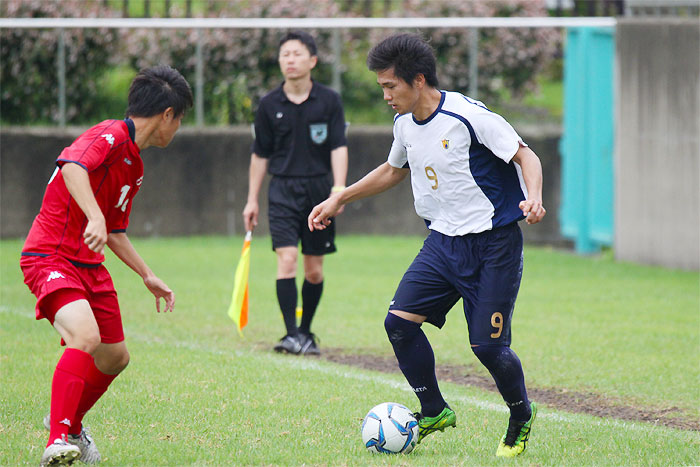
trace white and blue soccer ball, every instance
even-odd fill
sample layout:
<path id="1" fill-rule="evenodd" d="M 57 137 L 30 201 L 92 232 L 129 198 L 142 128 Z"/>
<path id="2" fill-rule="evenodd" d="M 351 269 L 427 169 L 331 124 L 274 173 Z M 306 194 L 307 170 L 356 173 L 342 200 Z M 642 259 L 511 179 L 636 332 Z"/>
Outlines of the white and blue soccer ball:
<path id="1" fill-rule="evenodd" d="M 418 436 L 418 423 L 412 412 L 400 403 L 386 402 L 378 405 L 371 409 L 363 420 L 361 431 L 363 443 L 370 452 L 385 453 L 400 453 L 407 454 L 411 452 L 417 444 Z"/>

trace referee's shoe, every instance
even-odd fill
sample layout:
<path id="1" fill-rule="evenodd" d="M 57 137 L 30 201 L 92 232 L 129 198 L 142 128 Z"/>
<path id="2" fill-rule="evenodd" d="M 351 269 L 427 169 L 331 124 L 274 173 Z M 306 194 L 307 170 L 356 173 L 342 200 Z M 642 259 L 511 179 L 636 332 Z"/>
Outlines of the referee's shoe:
<path id="1" fill-rule="evenodd" d="M 320 351 L 317 344 L 318 339 L 315 334 L 311 333 L 307 334 L 300 332 L 301 354 L 306 355 L 320 355 Z"/>
<path id="2" fill-rule="evenodd" d="M 302 350 L 302 346 L 300 340 L 300 336 L 296 335 L 292 335 L 286 334 L 274 347 L 274 351 L 281 353 L 299 354 Z"/>

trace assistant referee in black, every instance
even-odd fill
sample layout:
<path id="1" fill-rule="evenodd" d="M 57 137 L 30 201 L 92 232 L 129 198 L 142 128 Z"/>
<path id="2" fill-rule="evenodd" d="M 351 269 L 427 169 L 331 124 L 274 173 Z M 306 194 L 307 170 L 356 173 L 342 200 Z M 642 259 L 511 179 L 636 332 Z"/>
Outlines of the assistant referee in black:
<path id="1" fill-rule="evenodd" d="M 312 36 L 302 31 L 288 32 L 280 41 L 278 61 L 284 78 L 283 84 L 262 98 L 254 120 L 255 136 L 250 163 L 248 200 L 243 212 L 245 228 L 249 232 L 257 225 L 259 212 L 258 196 L 266 171 L 272 175 L 269 187 L 269 222 L 273 249 L 277 255 L 277 297 L 286 328 L 286 334 L 274 347 L 274 351 L 308 355 L 320 354 L 316 337 L 311 331 L 311 324 L 323 291 L 323 256 L 335 252 L 335 222 L 326 230 L 310 232 L 306 220 L 313 207 L 326 199 L 332 192 L 342 190 L 345 186 L 348 162 L 344 112 L 338 93 L 312 80 L 311 71 L 317 63 L 317 48 Z M 302 318 L 298 328 L 296 320 L 297 294 L 296 277 L 299 239 L 304 257 L 304 281 L 302 287 Z"/>

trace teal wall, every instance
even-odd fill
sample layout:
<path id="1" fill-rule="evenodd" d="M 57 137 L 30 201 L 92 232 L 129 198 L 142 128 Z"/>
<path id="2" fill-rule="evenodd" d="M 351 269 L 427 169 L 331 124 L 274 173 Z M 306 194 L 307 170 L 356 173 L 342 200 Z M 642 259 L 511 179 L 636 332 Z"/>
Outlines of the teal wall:
<path id="1" fill-rule="evenodd" d="M 613 93 L 614 79 L 615 33 L 613 28 L 582 28 L 567 29 L 564 68 L 564 113 L 561 146 L 562 167 L 561 180 L 562 185 L 560 219 L 562 235 L 574 241 L 578 253 L 595 253 L 602 246 L 611 246 L 613 241 L 614 201 L 613 197 L 614 99 Z"/>

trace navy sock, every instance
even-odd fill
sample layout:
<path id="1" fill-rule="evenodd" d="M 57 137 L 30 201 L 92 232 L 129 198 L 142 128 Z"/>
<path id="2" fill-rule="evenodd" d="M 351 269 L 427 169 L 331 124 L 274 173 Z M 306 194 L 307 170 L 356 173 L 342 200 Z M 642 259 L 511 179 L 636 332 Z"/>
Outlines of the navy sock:
<path id="1" fill-rule="evenodd" d="M 313 284 L 307 280 L 305 280 L 302 286 L 302 304 L 303 310 L 299 332 L 306 334 L 310 334 L 310 327 L 322 294 L 323 288 L 323 281 L 317 284 Z"/>
<path id="2" fill-rule="evenodd" d="M 385 328 L 402 372 L 414 391 L 420 402 L 422 415 L 431 417 L 438 415 L 445 408 L 446 403 L 441 394 L 439 389 L 435 372 L 435 362 L 433 350 L 427 338 L 421 328 L 420 324 L 405 319 L 388 312 L 385 322 Z"/>
<path id="3" fill-rule="evenodd" d="M 527 421 L 531 415 L 531 409 L 526 390 L 521 362 L 515 353 L 508 347 L 504 345 L 480 345 L 471 349 L 481 362 L 490 372 L 496 384 L 499 391 L 510 410 L 512 420 Z"/>
<path id="4" fill-rule="evenodd" d="M 297 289 L 295 281 L 295 278 L 289 278 L 287 279 L 277 279 L 276 286 L 278 302 L 280 307 L 287 332 L 287 334 L 295 336 L 298 332 L 296 321 Z"/>

